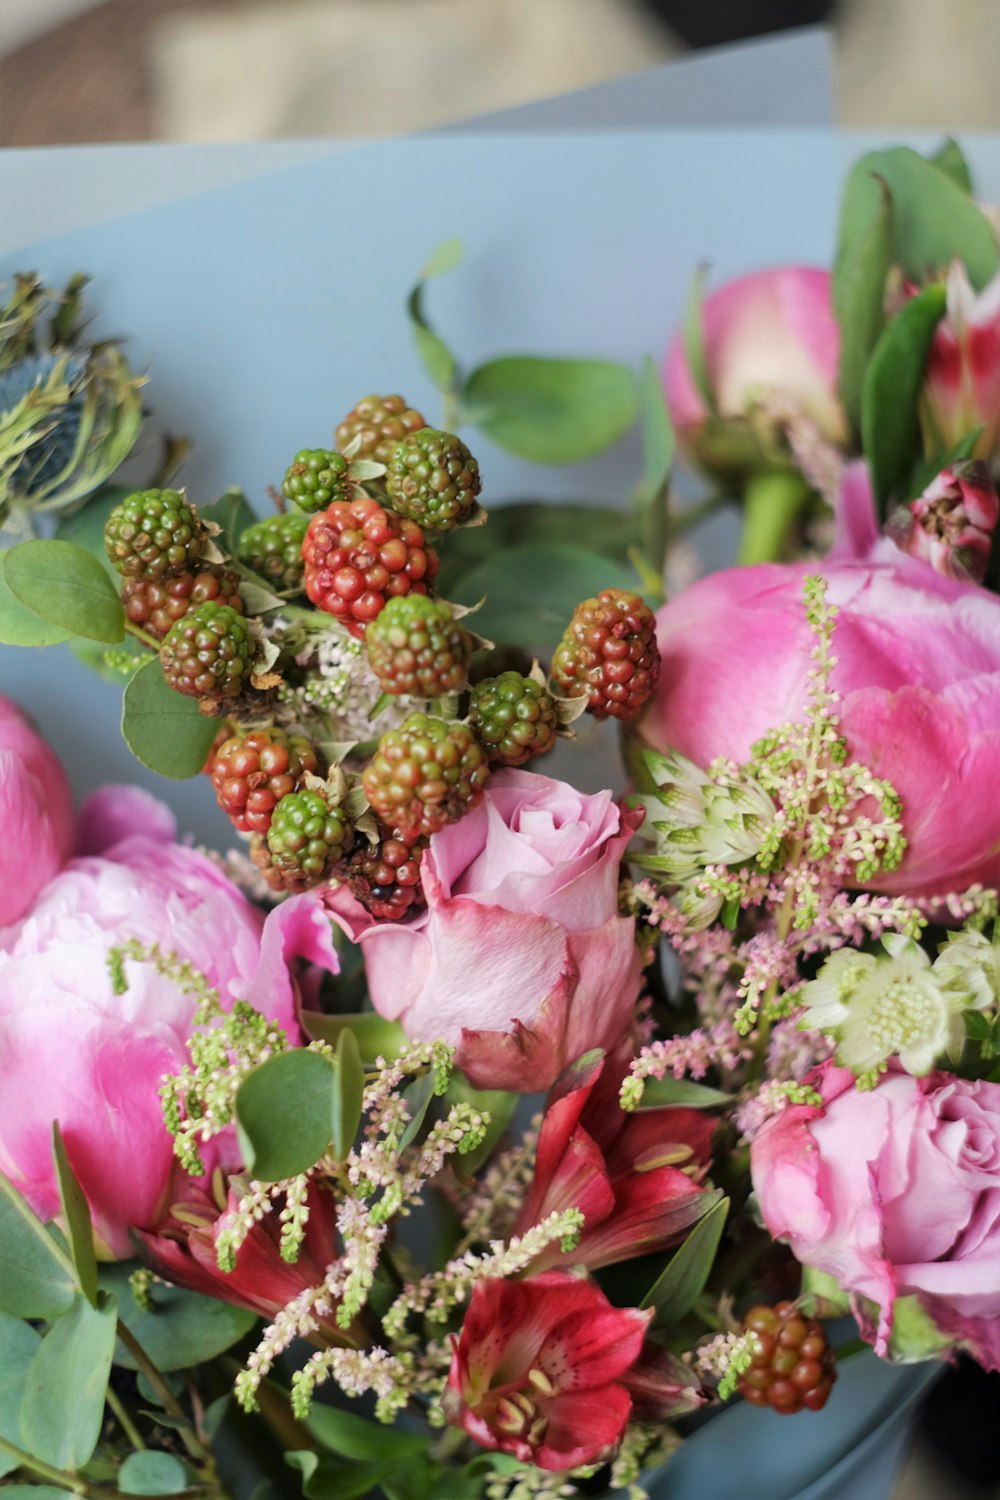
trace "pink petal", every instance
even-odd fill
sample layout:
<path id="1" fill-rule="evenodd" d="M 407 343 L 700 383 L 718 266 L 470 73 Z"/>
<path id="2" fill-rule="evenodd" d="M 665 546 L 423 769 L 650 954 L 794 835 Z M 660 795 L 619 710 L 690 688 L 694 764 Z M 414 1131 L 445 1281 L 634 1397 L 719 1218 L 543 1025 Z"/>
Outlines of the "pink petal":
<path id="1" fill-rule="evenodd" d="M 166 804 L 140 787 L 128 785 L 109 785 L 94 791 L 83 802 L 77 821 L 75 855 L 80 856 L 106 855 L 121 841 L 138 833 L 158 843 L 169 844 L 175 839 L 177 830 L 176 819 Z"/>

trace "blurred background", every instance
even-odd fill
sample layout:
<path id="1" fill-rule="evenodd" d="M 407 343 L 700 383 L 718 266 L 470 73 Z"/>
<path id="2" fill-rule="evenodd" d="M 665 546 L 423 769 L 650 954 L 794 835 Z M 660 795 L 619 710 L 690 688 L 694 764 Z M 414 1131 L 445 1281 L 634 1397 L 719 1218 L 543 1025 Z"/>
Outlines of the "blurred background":
<path id="1" fill-rule="evenodd" d="M 686 51 L 822 21 L 831 27 L 837 61 L 838 115 L 843 124 L 988 129 L 1000 126 L 995 60 L 1000 53 L 1000 7 L 995 0 L 0 0 L 0 146 L 131 140 L 230 141 L 270 138 L 389 135 L 419 130 L 626 75 Z"/>

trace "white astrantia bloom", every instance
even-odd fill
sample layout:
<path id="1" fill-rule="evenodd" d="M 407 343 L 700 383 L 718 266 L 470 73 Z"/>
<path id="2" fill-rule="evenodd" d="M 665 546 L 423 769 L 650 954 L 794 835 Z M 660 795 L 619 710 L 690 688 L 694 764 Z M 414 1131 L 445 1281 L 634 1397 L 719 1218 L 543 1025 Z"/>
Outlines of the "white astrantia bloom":
<path id="1" fill-rule="evenodd" d="M 933 965 L 933 971 L 938 982 L 949 996 L 961 996 L 964 1009 L 985 1010 L 1000 1000 L 1000 922 L 996 922 L 992 941 L 979 931 L 965 930 L 949 933 L 946 943 L 941 946 Z"/>

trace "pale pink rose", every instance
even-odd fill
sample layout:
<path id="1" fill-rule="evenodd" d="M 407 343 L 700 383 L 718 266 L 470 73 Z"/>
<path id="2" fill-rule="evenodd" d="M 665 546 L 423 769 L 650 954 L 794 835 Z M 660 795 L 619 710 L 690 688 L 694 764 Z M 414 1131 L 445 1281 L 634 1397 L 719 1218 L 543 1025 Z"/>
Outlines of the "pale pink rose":
<path id="1" fill-rule="evenodd" d="M 658 638 L 663 665 L 657 692 L 638 729 L 645 742 L 663 752 L 672 746 L 705 768 L 720 754 L 744 762 L 754 742 L 768 730 L 801 717 L 806 709 L 812 638 L 806 622 L 801 590 L 807 574 L 821 573 L 839 610 L 834 633 L 832 685 L 841 694 L 837 710 L 852 756 L 892 783 L 901 798 L 908 849 L 900 867 L 870 883 L 877 890 L 935 895 L 1000 878 L 1000 598 L 967 581 L 946 578 L 877 535 L 863 474 L 851 469 L 846 487 L 855 502 L 841 518 L 841 550 L 821 563 L 746 567 L 716 573 L 692 585 L 658 613 Z M 842 555 L 848 550 L 871 550 L 864 560 Z"/>
<path id="2" fill-rule="evenodd" d="M 973 457 L 989 460 L 996 456 L 1000 442 L 1000 273 L 978 296 L 973 292 L 963 265 L 956 260 L 948 272 L 946 313 L 935 330 L 927 362 L 922 397 L 922 414 L 932 448 L 946 452 L 978 428 L 983 427 Z"/>
<path id="3" fill-rule="evenodd" d="M 61 1212 L 51 1153 L 52 1121 L 59 1120 L 71 1164 L 90 1203 L 98 1246 L 105 1256 L 131 1255 L 130 1227 L 154 1229 L 170 1204 L 174 1167 L 172 1142 L 163 1124 L 157 1084 L 184 1063 L 196 1000 L 150 965 L 127 962 L 128 990 L 116 996 L 108 966 L 109 949 L 132 938 L 188 960 L 219 990 L 224 1006 L 245 998 L 297 1037 L 291 964 L 297 954 L 337 969 L 328 926 L 310 895 L 287 902 L 264 919 L 208 858 L 193 850 L 142 835 L 122 837 L 122 792 L 111 788 L 89 804 L 86 817 L 92 846 L 113 839 L 108 857 L 75 858 L 45 887 L 29 915 L 0 935 L 0 1056 L 3 1060 L 3 1088 L 0 1092 L 0 1166 L 44 1220 Z M 145 793 L 124 803 L 149 815 Z"/>
<path id="4" fill-rule="evenodd" d="M 531 1092 L 547 1089 L 566 1065 L 593 1047 L 612 1048 L 629 1029 L 639 986 L 640 961 L 634 940 L 634 920 L 617 915 L 619 863 L 636 824 L 636 814 L 621 812 L 609 791 L 588 797 L 563 783 L 530 772 L 506 770 L 490 778 L 481 805 L 433 837 L 420 869 L 428 908 L 406 923 L 377 922 L 342 888 L 326 898 L 335 917 L 363 950 L 372 1003 L 382 1015 L 399 1021 L 413 1040 L 441 1038 L 457 1045 L 457 1063 L 477 1086 Z"/>
<path id="5" fill-rule="evenodd" d="M 944 576 L 982 583 L 988 566 L 994 531 L 1000 518 L 1000 501 L 987 465 L 980 461 L 949 466 L 937 475 L 918 498 L 891 513 L 886 526 L 887 535 L 903 551 L 926 562 Z"/>
<path id="6" fill-rule="evenodd" d="M 11 701 L 0 696 L 0 829 L 0 929 L 18 919 L 29 908 L 38 891 L 53 876 L 71 852 L 73 840 L 73 812 L 69 784 L 57 758 Z"/>
<path id="7" fill-rule="evenodd" d="M 755 1139 L 750 1153 L 753 1181 L 766 1225 L 773 1236 L 787 1240 L 799 1261 L 832 1276 L 846 1292 L 876 1304 L 878 1312 L 873 1334 L 877 1353 L 886 1353 L 896 1298 L 915 1294 L 941 1331 L 990 1368 L 1000 1369 L 1000 1087 L 984 1080 L 963 1080 L 941 1073 L 920 1079 L 893 1072 L 871 1091 L 858 1090 L 849 1071 L 827 1067 L 821 1075 L 822 1107 L 792 1106 L 769 1122 Z"/>
<path id="8" fill-rule="evenodd" d="M 817 425 L 823 437 L 834 444 L 846 441 L 845 419 L 836 394 L 839 356 L 839 333 L 830 302 L 830 272 L 805 267 L 783 267 L 739 277 L 703 299 L 702 320 L 706 375 L 722 420 L 746 417 L 763 396 L 776 395 Z M 678 332 L 670 346 L 663 375 L 667 400 L 678 436 L 687 453 L 711 469 L 741 466 L 741 454 L 733 449 L 733 436 L 707 430 L 708 412 L 689 370 L 683 334 Z"/>

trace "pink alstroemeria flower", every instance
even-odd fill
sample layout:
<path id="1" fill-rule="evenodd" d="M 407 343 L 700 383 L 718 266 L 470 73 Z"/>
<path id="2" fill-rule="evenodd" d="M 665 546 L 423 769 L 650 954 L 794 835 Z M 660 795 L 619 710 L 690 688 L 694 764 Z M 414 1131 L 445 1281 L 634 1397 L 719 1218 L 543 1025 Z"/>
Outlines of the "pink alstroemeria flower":
<path id="1" fill-rule="evenodd" d="M 69 784 L 57 757 L 11 701 L 0 696 L 0 828 L 4 829 L 0 845 L 0 929 L 18 920 L 30 907 L 40 889 L 52 878 L 73 850 L 73 809 Z"/>
<path id="2" fill-rule="evenodd" d="M 584 1214 L 584 1228 L 577 1248 L 565 1253 L 556 1242 L 533 1262 L 533 1270 L 576 1264 L 593 1269 L 660 1250 L 676 1240 L 700 1216 L 703 1190 L 682 1167 L 701 1167 L 709 1158 L 714 1122 L 698 1111 L 680 1108 L 655 1108 L 629 1114 L 622 1110 L 617 1097 L 623 1071 L 595 1050 L 564 1071 L 548 1097 L 538 1143 L 533 1181 L 513 1231 L 522 1234 L 554 1212 L 577 1206 Z"/>
<path id="3" fill-rule="evenodd" d="M 921 496 L 893 512 L 886 525 L 886 533 L 901 550 L 928 563 L 942 576 L 982 583 L 988 565 L 994 532 L 1000 515 L 1000 502 L 987 465 L 979 461 L 959 464 L 946 468 L 933 479 Z"/>
<path id="4" fill-rule="evenodd" d="M 974 293 L 962 262 L 954 261 L 948 273 L 946 314 L 935 330 L 926 367 L 922 398 L 922 416 L 932 448 L 946 452 L 981 425 L 983 429 L 972 456 L 987 460 L 996 455 L 1000 439 L 1000 273 L 978 296 Z"/>
<path id="5" fill-rule="evenodd" d="M 696 1379 L 668 1355 L 644 1342 L 652 1311 L 615 1308 L 594 1283 L 558 1270 L 520 1281 L 486 1280 L 476 1283 L 454 1350 L 444 1405 L 450 1421 L 486 1449 L 503 1451 L 545 1470 L 564 1470 L 597 1461 L 614 1451 L 634 1408 L 629 1382 L 635 1381 L 636 1408 L 647 1420 L 672 1408 L 674 1415 L 701 1404 Z"/>

